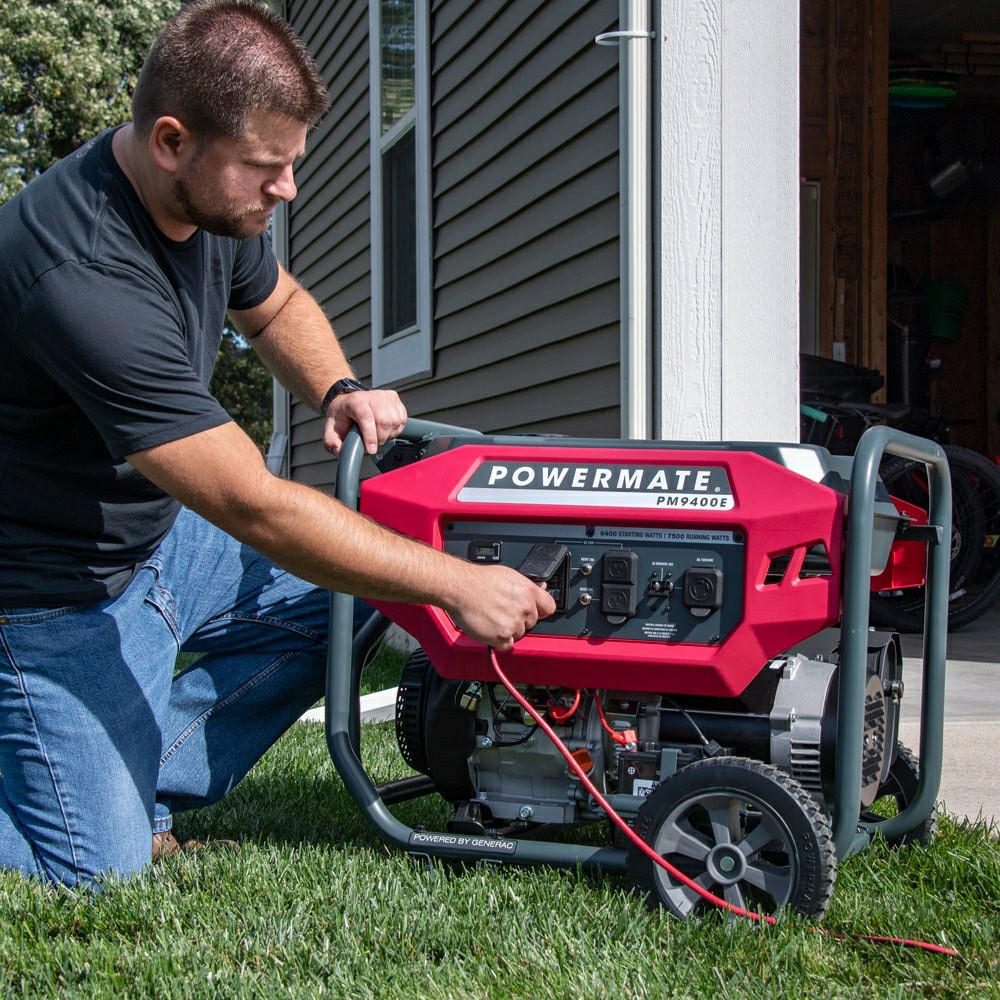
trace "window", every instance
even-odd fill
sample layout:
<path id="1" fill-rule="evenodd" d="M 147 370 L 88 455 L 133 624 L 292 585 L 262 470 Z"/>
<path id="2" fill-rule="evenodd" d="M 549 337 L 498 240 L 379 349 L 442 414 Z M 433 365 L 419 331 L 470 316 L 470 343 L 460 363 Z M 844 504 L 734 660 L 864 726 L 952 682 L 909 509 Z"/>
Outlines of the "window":
<path id="1" fill-rule="evenodd" d="M 431 285 L 429 114 L 429 59 L 427 39 L 427 0 L 372 0 L 370 5 L 371 117 L 371 238 L 372 375 L 374 385 L 399 384 L 431 373 Z"/>

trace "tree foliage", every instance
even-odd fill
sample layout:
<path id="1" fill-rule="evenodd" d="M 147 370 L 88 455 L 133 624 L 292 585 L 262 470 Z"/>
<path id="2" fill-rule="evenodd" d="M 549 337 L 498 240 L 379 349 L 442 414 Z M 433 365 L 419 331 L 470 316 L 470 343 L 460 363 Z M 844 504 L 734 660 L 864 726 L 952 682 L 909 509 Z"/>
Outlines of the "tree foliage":
<path id="1" fill-rule="evenodd" d="M 218 354 L 211 387 L 212 392 L 230 415 L 264 452 L 270 440 L 272 423 L 272 382 L 270 374 L 252 349 L 243 338 L 227 327 Z"/>
<path id="2" fill-rule="evenodd" d="M 128 119 L 131 91 L 142 63 L 161 25 L 180 5 L 180 0 L 0 0 L 0 204 L 63 156 L 76 149 L 102 129 Z"/>

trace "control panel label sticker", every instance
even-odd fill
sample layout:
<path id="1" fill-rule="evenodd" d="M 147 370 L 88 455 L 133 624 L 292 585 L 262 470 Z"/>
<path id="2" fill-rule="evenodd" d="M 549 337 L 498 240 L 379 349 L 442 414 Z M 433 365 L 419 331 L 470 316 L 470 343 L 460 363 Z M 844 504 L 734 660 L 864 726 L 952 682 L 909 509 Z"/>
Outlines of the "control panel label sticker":
<path id="1" fill-rule="evenodd" d="M 678 543 L 736 544 L 741 540 L 732 531 L 704 530 L 706 531 L 676 529 L 603 527 L 598 525 L 594 532 L 594 537 L 601 540 L 628 541 L 640 541 Z"/>
<path id="2" fill-rule="evenodd" d="M 732 510 L 735 505 L 731 485 L 723 467 L 566 464 L 485 462 L 477 468 L 458 494 L 459 502 L 580 506 L 612 506 L 638 508 L 664 508 L 690 510 Z"/>
<path id="3" fill-rule="evenodd" d="M 677 638 L 678 630 L 677 625 L 668 621 L 660 622 L 647 621 L 642 624 L 641 632 L 648 639 L 658 641 L 665 641 Z"/>

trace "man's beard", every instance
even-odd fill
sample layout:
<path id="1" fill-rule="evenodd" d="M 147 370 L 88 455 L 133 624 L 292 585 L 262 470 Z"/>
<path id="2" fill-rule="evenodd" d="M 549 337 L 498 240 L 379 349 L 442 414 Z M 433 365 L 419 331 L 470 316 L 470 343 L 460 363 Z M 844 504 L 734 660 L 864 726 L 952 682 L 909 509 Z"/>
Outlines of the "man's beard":
<path id="1" fill-rule="evenodd" d="M 274 206 L 259 205 L 250 207 L 240 212 L 196 205 L 191 193 L 191 189 L 183 179 L 176 179 L 174 187 L 174 196 L 186 222 L 212 234 L 237 239 L 248 239 L 259 235 L 267 229 Z"/>

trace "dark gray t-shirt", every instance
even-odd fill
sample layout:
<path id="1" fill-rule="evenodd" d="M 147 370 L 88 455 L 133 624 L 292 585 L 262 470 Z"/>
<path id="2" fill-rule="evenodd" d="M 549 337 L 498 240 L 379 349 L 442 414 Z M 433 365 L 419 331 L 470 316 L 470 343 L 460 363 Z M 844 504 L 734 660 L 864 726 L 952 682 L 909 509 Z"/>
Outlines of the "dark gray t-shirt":
<path id="1" fill-rule="evenodd" d="M 227 308 L 248 309 L 264 301 L 277 284 L 277 263 L 266 236 L 242 241 L 199 232 L 180 244 L 160 234 L 112 155 L 110 130 L 57 164 L 0 209 L 0 603 L 0 607 L 57 606 L 91 602 L 118 593 L 171 527 L 179 505 L 125 462 L 123 456 L 221 425 L 231 419 L 207 389 L 221 337 Z"/>

